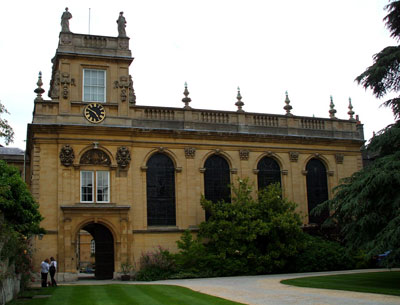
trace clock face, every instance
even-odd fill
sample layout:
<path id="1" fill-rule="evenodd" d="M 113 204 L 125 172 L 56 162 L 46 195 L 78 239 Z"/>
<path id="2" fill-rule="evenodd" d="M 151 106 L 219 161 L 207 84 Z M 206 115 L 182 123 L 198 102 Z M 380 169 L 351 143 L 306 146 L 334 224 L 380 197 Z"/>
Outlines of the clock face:
<path id="1" fill-rule="evenodd" d="M 86 106 L 84 110 L 84 115 L 86 119 L 92 123 L 99 123 L 103 121 L 105 117 L 105 111 L 104 106 L 98 103 L 91 103 Z"/>

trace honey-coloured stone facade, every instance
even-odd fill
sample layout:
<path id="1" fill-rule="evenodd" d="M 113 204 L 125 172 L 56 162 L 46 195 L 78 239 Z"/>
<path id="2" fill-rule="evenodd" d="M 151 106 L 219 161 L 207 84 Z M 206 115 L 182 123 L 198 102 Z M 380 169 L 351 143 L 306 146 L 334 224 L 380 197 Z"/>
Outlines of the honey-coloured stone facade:
<path id="1" fill-rule="evenodd" d="M 121 263 L 128 261 L 137 263 L 142 253 L 153 250 L 160 246 L 175 252 L 177 241 L 185 228 L 195 231 L 206 216 L 199 203 L 204 190 L 205 161 L 216 153 L 228 162 L 230 170 L 230 181 L 234 183 L 240 178 L 247 177 L 257 190 L 258 163 L 265 155 L 279 163 L 283 196 L 297 203 L 305 225 L 309 225 L 307 193 L 307 162 L 313 158 L 321 161 L 325 165 L 329 197 L 340 180 L 361 169 L 362 163 L 360 148 L 364 141 L 362 125 L 357 121 L 294 116 L 290 111 L 285 115 L 278 115 L 227 111 L 203 110 L 189 107 L 187 99 L 184 108 L 139 106 L 128 97 L 134 96 L 133 85 L 129 72 L 129 66 L 132 60 L 128 37 L 110 37 L 67 33 L 60 33 L 59 45 L 54 58 L 49 94 L 51 100 L 35 99 L 33 122 L 28 125 L 28 154 L 31 191 L 40 205 L 40 211 L 44 218 L 41 224 L 48 232 L 41 238 L 36 238 L 34 264 L 39 269 L 40 261 L 47 257 L 54 256 L 58 262 L 59 281 L 77 279 L 79 266 L 78 237 L 81 231 L 98 225 L 106 228 L 112 237 L 110 258 L 114 277 L 121 271 Z M 156 152 L 167 155 L 173 163 L 174 171 L 176 224 L 172 226 L 149 226 L 147 219 L 147 162 Z M 93 123 L 84 117 L 84 109 L 92 101 L 84 101 L 83 92 L 84 69 L 105 70 L 105 119 L 99 123 Z M 94 203 L 82 202 L 81 171 L 107 172 L 109 179 L 107 201 Z M 96 242 L 101 242 L 98 234 Z"/>

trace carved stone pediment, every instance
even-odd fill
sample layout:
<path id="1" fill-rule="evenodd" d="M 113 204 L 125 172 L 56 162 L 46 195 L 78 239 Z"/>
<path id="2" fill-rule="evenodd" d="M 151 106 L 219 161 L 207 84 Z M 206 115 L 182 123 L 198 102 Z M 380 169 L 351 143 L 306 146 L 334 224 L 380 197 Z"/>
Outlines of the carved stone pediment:
<path id="1" fill-rule="evenodd" d="M 72 165 L 75 157 L 73 149 L 70 145 L 66 145 L 62 147 L 59 155 L 61 163 L 62 164 L 67 167 Z"/>
<path id="2" fill-rule="evenodd" d="M 87 164 L 94 165 L 103 165 L 107 166 L 111 165 L 111 161 L 109 156 L 103 151 L 99 149 L 91 149 L 83 154 L 80 160 L 80 164 L 83 165 L 89 165 Z"/>
<path id="3" fill-rule="evenodd" d="M 131 160 L 130 153 L 130 152 L 128 148 L 124 146 L 118 148 L 116 156 L 116 160 L 119 167 L 124 168 L 128 166 Z"/>

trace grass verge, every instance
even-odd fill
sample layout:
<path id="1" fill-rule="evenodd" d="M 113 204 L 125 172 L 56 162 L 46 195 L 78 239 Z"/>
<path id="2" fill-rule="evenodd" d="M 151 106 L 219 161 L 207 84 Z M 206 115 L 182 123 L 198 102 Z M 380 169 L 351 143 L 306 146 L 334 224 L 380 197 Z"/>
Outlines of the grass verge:
<path id="1" fill-rule="evenodd" d="M 166 285 L 114 285 L 59 286 L 56 288 L 32 289 L 27 297 L 14 300 L 8 305 L 91 305 L 150 305 L 214 305 L 243 305 L 243 304 L 204 294 L 199 293 L 183 287 Z M 46 298 L 34 298 L 37 294 L 50 296 Z"/>
<path id="2" fill-rule="evenodd" d="M 373 293 L 400 296 L 400 271 L 388 271 L 386 272 L 371 272 L 367 273 L 345 274 L 341 275 L 319 276 L 298 278 L 294 279 L 282 280 L 281 283 L 294 286 L 305 287 L 341 290 Z"/>

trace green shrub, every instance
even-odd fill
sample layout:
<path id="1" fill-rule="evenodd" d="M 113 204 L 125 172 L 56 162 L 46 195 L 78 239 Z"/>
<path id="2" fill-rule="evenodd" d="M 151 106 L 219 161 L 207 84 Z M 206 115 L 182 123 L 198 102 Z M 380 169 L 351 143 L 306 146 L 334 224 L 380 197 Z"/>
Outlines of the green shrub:
<path id="1" fill-rule="evenodd" d="M 146 253 L 142 253 L 140 260 L 140 270 L 136 273 L 135 279 L 139 281 L 150 281 L 166 279 L 172 274 L 176 272 L 176 268 L 174 259 L 172 254 L 168 250 L 158 247 L 154 252 L 150 251 Z"/>
<path id="2" fill-rule="evenodd" d="M 172 276 L 175 278 L 188 278 L 211 277 L 219 274 L 215 271 L 220 267 L 220 262 L 215 255 L 209 252 L 200 238 L 194 239 L 190 231 L 189 230 L 185 230 L 177 244 L 179 251 L 178 253 L 174 255 L 178 273 Z"/>
<path id="3" fill-rule="evenodd" d="M 293 260 L 289 271 L 296 272 L 312 272 L 321 271 L 340 270 L 353 269 L 356 265 L 356 261 L 353 256 L 349 255 L 346 248 L 337 242 L 326 240 L 320 237 L 305 234 L 305 244 L 303 249 Z"/>
<path id="4" fill-rule="evenodd" d="M 299 215 L 295 213 L 296 204 L 282 197 L 279 185 L 271 185 L 264 191 L 259 192 L 257 196 L 253 196 L 253 191 L 247 180 L 238 179 L 238 186 L 232 186 L 232 202 L 221 201 L 217 202 L 212 202 L 202 198 L 201 203 L 204 209 L 209 213 L 210 217 L 207 221 L 200 224 L 199 236 L 207 240 L 205 247 L 207 253 L 212 254 L 214 259 L 210 264 L 215 272 L 219 275 L 260 274 L 283 271 L 289 261 L 297 255 L 303 244 L 303 233 L 301 229 L 301 221 Z M 218 263 L 217 267 L 213 263 Z"/>

